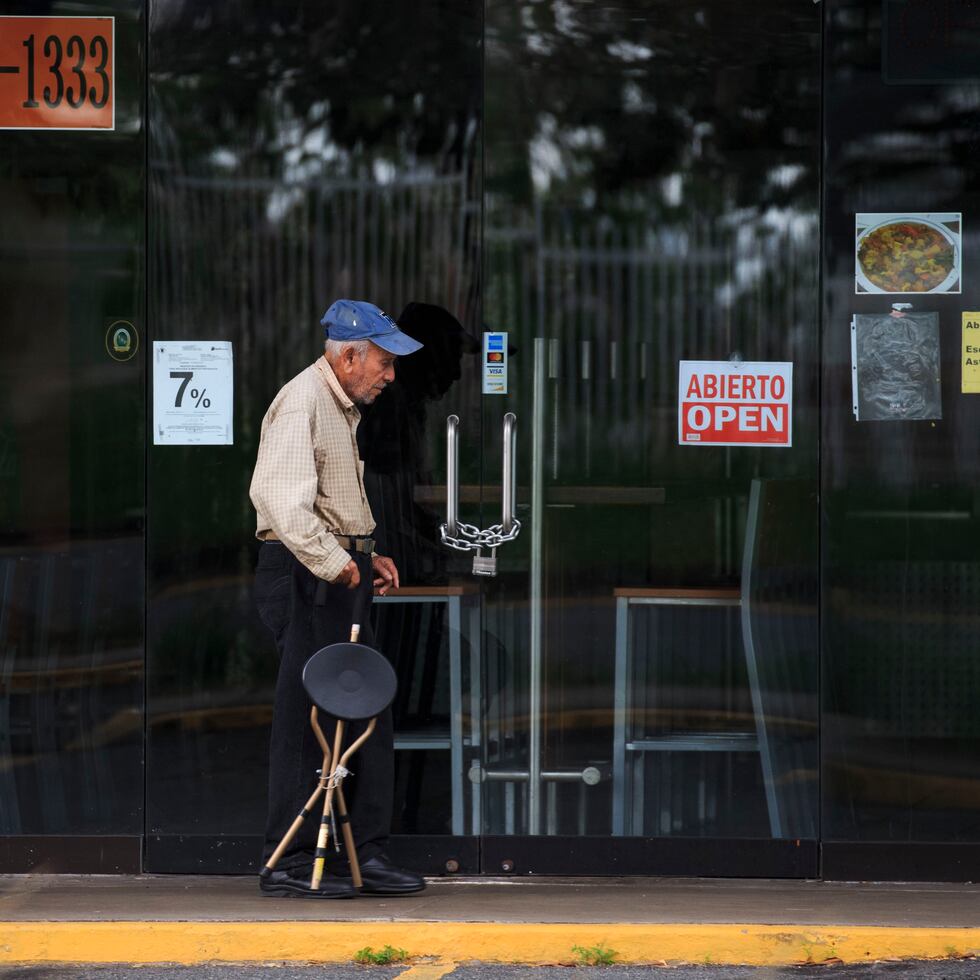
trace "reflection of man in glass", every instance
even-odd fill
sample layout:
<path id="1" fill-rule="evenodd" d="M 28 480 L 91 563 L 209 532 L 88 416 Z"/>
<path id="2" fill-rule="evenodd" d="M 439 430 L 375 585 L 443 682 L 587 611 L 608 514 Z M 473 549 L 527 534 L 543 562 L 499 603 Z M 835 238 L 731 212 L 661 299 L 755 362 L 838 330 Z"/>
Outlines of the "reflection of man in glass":
<path id="1" fill-rule="evenodd" d="M 390 554 L 409 582 L 416 583 L 444 582 L 447 551 L 441 546 L 439 533 L 440 513 L 417 502 L 415 488 L 433 485 L 428 415 L 430 404 L 441 399 L 461 376 L 462 357 L 479 351 L 479 343 L 465 331 L 457 319 L 441 306 L 415 302 L 408 304 L 396 320 L 401 328 L 425 345 L 419 353 L 399 365 L 397 378 L 381 400 L 366 410 L 358 434 L 359 447 L 365 463 L 365 483 L 385 552 Z"/>
<path id="2" fill-rule="evenodd" d="M 258 456 L 249 493 L 257 511 L 257 537 L 262 540 L 254 588 L 261 619 L 274 634 L 281 655 L 271 736 L 269 806 L 264 861 L 269 858 L 307 802 L 322 755 L 308 722 L 310 704 L 300 678 L 307 659 L 322 647 L 349 639 L 352 622 L 360 622 L 362 642 L 373 645 L 369 614 L 373 582 L 382 594 L 400 582 L 396 564 L 375 552 L 372 534 L 376 523 L 367 499 L 355 441 L 361 406 L 369 404 L 395 379 L 395 357 L 418 351 L 422 345 L 404 333 L 380 309 L 368 303 L 340 300 L 330 307 L 322 320 L 327 332 L 324 356 L 283 386 L 263 419 Z M 394 771 L 391 709 L 379 716 L 376 731 L 358 751 L 355 774 L 344 782 L 365 892 L 397 895 L 425 888 L 421 877 L 394 867 L 382 852 L 390 832 Z M 263 894 L 317 898 L 345 898 L 355 894 L 343 856 L 331 848 L 325 858 L 328 874 L 314 891 L 307 882 L 315 851 L 316 820 L 307 819 L 271 871 L 265 867 L 259 880 Z M 363 721 L 349 724 L 348 745 L 365 729 Z M 322 714 L 323 729 L 332 732 L 335 720 Z"/>
<path id="3" fill-rule="evenodd" d="M 419 500 L 416 490 L 433 487 L 432 455 L 441 451 L 441 427 L 428 425 L 430 411 L 460 378 L 463 355 L 478 353 L 480 346 L 448 311 L 439 306 L 418 302 L 409 304 L 397 318 L 400 328 L 425 344 L 422 350 L 399 364 L 397 379 L 377 402 L 366 409 L 358 434 L 361 453 L 365 463 L 365 484 L 378 529 L 379 547 L 393 558 L 408 582 L 425 585 L 444 584 L 447 579 L 447 561 L 454 556 L 440 542 L 441 505 Z M 444 727 L 448 720 L 440 690 L 445 690 L 445 677 L 439 670 L 439 652 L 446 629 L 446 606 L 439 602 L 430 607 L 415 602 L 384 606 L 378 622 L 377 644 L 395 660 L 399 677 L 413 679 L 399 689 L 393 710 L 398 725 L 410 728 Z M 406 779 L 400 773 L 396 782 L 405 787 L 399 830 L 404 833 L 445 833 L 448 829 L 436 814 L 444 811 L 429 794 L 422 798 L 429 752 L 400 753 L 396 764 L 409 768 Z"/>

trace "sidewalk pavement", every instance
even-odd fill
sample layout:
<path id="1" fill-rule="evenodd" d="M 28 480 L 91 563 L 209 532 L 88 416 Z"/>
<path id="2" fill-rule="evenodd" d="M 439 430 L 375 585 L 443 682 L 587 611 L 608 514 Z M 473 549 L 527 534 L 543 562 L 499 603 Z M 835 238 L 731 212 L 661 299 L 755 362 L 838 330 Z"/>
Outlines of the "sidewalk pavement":
<path id="1" fill-rule="evenodd" d="M 410 956 L 440 963 L 472 961 L 541 964 L 577 963 L 573 947 L 614 949 L 616 963 L 781 965 L 980 956 L 980 884 L 831 883 L 810 881 L 623 878 L 432 878 L 425 893 L 398 898 L 361 896 L 353 900 L 319 901 L 261 898 L 255 877 L 0 875 L 0 964 L 79 963 L 349 963 L 358 949 L 390 946 L 407 950 Z"/>

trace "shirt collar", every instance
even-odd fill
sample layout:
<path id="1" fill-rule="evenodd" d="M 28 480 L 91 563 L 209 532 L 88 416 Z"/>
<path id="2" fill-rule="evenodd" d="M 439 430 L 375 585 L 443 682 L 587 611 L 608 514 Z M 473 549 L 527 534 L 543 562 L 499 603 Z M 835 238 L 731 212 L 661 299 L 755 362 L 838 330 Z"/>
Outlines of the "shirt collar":
<path id="1" fill-rule="evenodd" d="M 325 357 L 321 355 L 315 364 L 324 382 L 342 408 L 347 411 L 353 410 L 359 415 L 357 408 L 341 387 L 340 383 Z"/>

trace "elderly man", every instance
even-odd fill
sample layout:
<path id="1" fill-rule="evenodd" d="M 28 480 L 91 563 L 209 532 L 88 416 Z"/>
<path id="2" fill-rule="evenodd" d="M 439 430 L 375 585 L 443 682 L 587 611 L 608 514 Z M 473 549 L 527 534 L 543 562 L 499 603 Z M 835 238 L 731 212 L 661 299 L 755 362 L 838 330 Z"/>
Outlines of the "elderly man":
<path id="1" fill-rule="evenodd" d="M 281 658 L 276 690 L 270 749 L 269 807 L 263 865 L 305 804 L 323 757 L 308 722 L 310 705 L 300 677 L 307 658 L 325 645 L 348 640 L 355 614 L 361 623 L 361 642 L 373 643 L 368 615 L 373 586 L 383 594 L 400 583 L 394 562 L 374 552 L 374 521 L 365 491 L 355 435 L 360 415 L 357 405 L 370 404 L 394 378 L 396 358 L 422 348 L 377 307 L 363 301 L 337 300 L 320 321 L 326 330 L 325 354 L 281 388 L 264 417 L 250 495 L 257 513 L 257 537 L 262 541 L 254 587 L 260 618 L 274 635 Z M 393 741 L 390 708 L 378 720 L 377 729 L 359 751 L 345 789 L 365 892 L 391 895 L 423 890 L 423 878 L 393 866 L 384 853 L 391 822 L 393 786 Z M 266 895 L 329 898 L 352 897 L 355 893 L 345 858 L 331 848 L 322 885 L 314 891 L 308 884 L 315 848 L 316 820 L 308 820 L 271 871 L 260 875 L 260 890 Z M 348 730 L 351 741 L 363 730 L 364 723 L 352 723 Z M 323 717 L 324 728 L 331 731 L 334 719 Z"/>

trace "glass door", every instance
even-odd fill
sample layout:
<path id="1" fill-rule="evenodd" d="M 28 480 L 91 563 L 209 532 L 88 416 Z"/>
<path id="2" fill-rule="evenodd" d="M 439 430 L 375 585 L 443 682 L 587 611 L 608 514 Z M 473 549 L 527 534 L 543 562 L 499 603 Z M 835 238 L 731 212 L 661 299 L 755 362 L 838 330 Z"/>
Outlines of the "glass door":
<path id="1" fill-rule="evenodd" d="M 477 631 L 478 593 L 463 557 L 442 547 L 438 532 L 445 504 L 445 415 L 461 417 L 461 493 L 465 506 L 480 502 L 481 401 L 475 380 L 479 332 L 480 141 L 482 8 L 479 2 L 343 6 L 250 0 L 239 4 L 155 5 L 149 24 L 148 341 L 230 341 L 234 352 L 234 446 L 148 445 L 146 869 L 164 872 L 246 872 L 257 868 L 265 819 L 269 730 L 278 663 L 272 638 L 256 615 L 251 593 L 258 548 L 248 490 L 263 414 L 278 389 L 323 353 L 320 316 L 337 297 L 365 298 L 381 306 L 426 347 L 398 365 L 398 380 L 363 417 L 358 436 L 380 552 L 396 559 L 404 589 L 376 605 L 376 641 L 398 670 L 393 857 L 429 873 L 479 870 L 463 755 L 477 716 L 462 699 Z"/>
<path id="2" fill-rule="evenodd" d="M 314 13 L 286 1 L 206 14 L 162 7 L 149 23 L 148 328 L 146 340 L 231 340 L 235 353 L 234 447 L 147 446 L 146 858 L 148 871 L 248 871 L 256 866 L 264 817 L 268 728 L 277 661 L 250 599 L 256 547 L 248 487 L 263 412 L 278 388 L 319 355 L 317 321 L 329 301 L 344 295 L 375 300 L 426 346 L 399 364 L 397 383 L 365 414 L 358 435 L 380 548 L 398 563 L 404 588 L 376 603 L 376 642 L 398 669 L 393 857 L 426 872 L 815 874 L 817 766 L 817 356 L 820 7 L 719 0 L 478 4 Z M 790 446 L 724 446 L 678 438 L 680 361 L 721 363 L 714 375 L 792 365 Z M 473 566 L 475 539 L 497 545 L 495 570 Z M 459 465 L 450 481 L 446 423 L 451 417 Z M 382 75 L 356 70 L 367 63 L 392 66 Z"/>
<path id="3" fill-rule="evenodd" d="M 483 580 L 482 729 L 467 772 L 480 808 L 483 868 L 486 872 L 807 875 L 816 874 L 817 728 L 817 446 L 820 11 L 778 4 L 618 2 L 522 5 L 488 0 L 484 146 L 483 328 L 508 335 L 508 392 L 483 395 L 484 510 L 495 514 L 501 485 L 501 423 L 508 411 L 519 420 L 516 515 L 523 526 L 518 539 L 500 549 L 498 575 Z M 774 376 L 793 415 L 775 442 L 776 423 L 760 423 Z M 681 362 L 696 362 L 684 386 L 680 391 Z"/>

